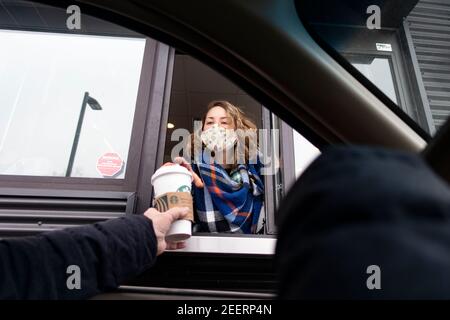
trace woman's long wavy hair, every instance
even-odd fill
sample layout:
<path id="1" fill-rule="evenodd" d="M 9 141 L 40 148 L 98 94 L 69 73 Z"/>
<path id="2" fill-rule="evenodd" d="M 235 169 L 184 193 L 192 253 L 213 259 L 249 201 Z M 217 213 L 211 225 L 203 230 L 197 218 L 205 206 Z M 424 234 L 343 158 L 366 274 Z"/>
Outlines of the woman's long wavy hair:
<path id="1" fill-rule="evenodd" d="M 188 141 L 190 142 L 186 148 L 187 153 L 192 160 L 193 158 L 192 149 L 193 151 L 195 147 L 203 149 L 204 146 L 201 140 L 200 135 L 204 128 L 206 117 L 210 109 L 214 107 L 222 107 L 231 118 L 233 125 L 238 137 L 238 141 L 240 144 L 245 143 L 239 147 L 234 146 L 234 163 L 233 167 L 237 166 L 239 159 L 240 161 L 239 151 L 243 149 L 244 151 L 244 159 L 247 164 L 254 160 L 256 164 L 256 157 L 258 156 L 259 148 L 257 129 L 257 127 L 245 114 L 239 107 L 235 106 L 229 102 L 224 100 L 216 100 L 210 102 L 207 106 L 206 111 L 201 120 L 202 124 L 201 130 L 194 131 L 190 136 Z M 200 143 L 201 146 L 195 144 L 195 142 Z M 246 135 L 245 133 L 250 134 L 251 135 Z"/>

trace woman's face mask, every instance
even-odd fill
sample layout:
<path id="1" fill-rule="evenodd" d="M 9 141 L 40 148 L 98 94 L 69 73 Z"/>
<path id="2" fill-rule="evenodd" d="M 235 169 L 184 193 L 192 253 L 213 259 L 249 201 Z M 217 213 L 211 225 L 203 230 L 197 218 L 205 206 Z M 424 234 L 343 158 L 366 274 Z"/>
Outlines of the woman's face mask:
<path id="1" fill-rule="evenodd" d="M 217 124 L 215 124 L 209 128 L 201 133 L 201 137 L 202 141 L 210 151 L 219 151 L 231 149 L 237 141 L 237 135 L 233 129 L 226 129 L 222 127 Z"/>

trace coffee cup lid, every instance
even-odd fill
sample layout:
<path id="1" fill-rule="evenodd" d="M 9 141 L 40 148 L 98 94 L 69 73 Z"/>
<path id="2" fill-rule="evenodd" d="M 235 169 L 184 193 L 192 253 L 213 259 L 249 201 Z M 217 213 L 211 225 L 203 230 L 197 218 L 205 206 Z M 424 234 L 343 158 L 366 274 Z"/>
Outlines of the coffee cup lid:
<path id="1" fill-rule="evenodd" d="M 166 174 L 173 173 L 185 174 L 191 177 L 192 179 L 192 175 L 190 171 L 184 167 L 178 164 L 174 163 L 166 163 L 157 170 L 156 170 L 154 174 L 152 175 L 151 180 L 152 185 L 154 184 L 154 180 L 161 176 Z"/>

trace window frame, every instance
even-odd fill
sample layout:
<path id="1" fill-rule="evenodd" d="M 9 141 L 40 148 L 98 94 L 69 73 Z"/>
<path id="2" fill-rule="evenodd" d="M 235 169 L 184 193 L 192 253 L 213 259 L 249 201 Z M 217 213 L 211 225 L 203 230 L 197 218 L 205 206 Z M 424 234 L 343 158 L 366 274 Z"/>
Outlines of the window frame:
<path id="1" fill-rule="evenodd" d="M 331 28 L 339 27 L 344 28 L 363 29 L 368 31 L 365 25 L 359 24 L 350 25 L 346 24 L 324 23 L 316 23 L 309 20 L 308 14 L 301 6 L 301 1 L 295 0 L 295 6 L 297 14 L 307 32 L 316 43 L 341 66 L 374 95 L 410 128 L 425 141 L 428 142 L 434 132 L 434 125 L 430 122 L 429 105 L 424 101 L 422 92 L 418 93 L 415 85 L 421 77 L 417 77 L 417 69 L 410 65 L 405 56 L 406 51 L 411 55 L 411 47 L 412 43 L 408 37 L 408 30 L 404 22 L 398 26 L 392 26 L 392 20 L 389 26 L 376 30 L 379 34 L 375 37 L 380 37 L 380 31 L 390 33 L 394 36 L 393 46 L 397 49 L 402 48 L 404 50 L 394 50 L 400 53 L 398 60 L 402 61 L 398 65 L 401 71 L 400 81 L 404 84 L 407 91 L 404 95 L 409 102 L 407 104 L 414 110 L 416 117 L 411 114 L 404 111 L 399 105 L 395 103 L 374 84 L 356 69 L 346 58 L 342 56 L 342 51 L 337 48 L 332 42 L 325 40 L 324 36 L 315 29 L 314 25 L 326 25 Z M 367 36 L 374 38 L 373 32 Z M 409 46 L 408 51 L 404 48 Z M 376 41 L 383 43 L 385 41 Z"/>
<path id="2" fill-rule="evenodd" d="M 261 104 L 262 128 L 267 129 L 272 129 L 272 125 L 275 121 L 279 130 L 279 146 L 280 156 L 284 162 L 280 164 L 280 187 L 275 191 L 274 176 L 264 176 L 265 189 L 264 212 L 266 221 L 264 235 L 242 234 L 216 234 L 194 233 L 186 242 L 186 248 L 170 252 L 175 255 L 187 253 L 204 254 L 235 254 L 258 255 L 273 255 L 275 251 L 277 228 L 275 222 L 275 217 L 277 206 L 276 202 L 282 198 L 289 188 L 295 181 L 295 169 L 292 128 Z M 155 159 L 157 168 L 163 164 L 165 144 L 170 103 L 172 80 L 176 48 L 170 47 L 169 51 L 167 75 L 163 95 L 163 101 L 161 109 L 153 113 L 156 119 L 151 120 L 158 123 L 160 130 L 154 139 L 158 145 Z M 153 196 L 153 189 L 149 183 L 152 170 L 148 170 L 147 177 L 142 180 L 148 182 L 138 190 L 138 196 L 141 200 L 137 211 L 143 211 L 142 205 L 150 203 Z M 268 145 L 262 143 L 262 150 L 270 149 L 270 156 L 274 151 L 272 134 L 269 136 Z M 283 148 L 284 143 L 293 148 Z M 277 196 L 267 190 L 278 192 Z M 227 79 L 234 84 L 238 86 L 234 81 Z M 198 61 L 204 63 L 200 58 Z M 210 244 L 215 243 L 215 247 Z M 218 71 L 212 68 L 214 72 Z M 145 189 L 144 193 L 140 192 Z"/>
<path id="3" fill-rule="evenodd" d="M 276 202 L 276 198 L 275 194 L 276 190 L 275 185 L 275 177 L 266 175 L 264 177 L 265 190 L 264 197 L 264 205 L 266 222 L 265 225 L 265 233 L 271 235 L 276 234 L 275 220 Z M 273 157 L 274 151 L 274 143 L 272 134 L 269 134 L 266 141 L 262 141 L 262 153 L 264 157 L 269 153 L 271 157 Z M 262 125 L 264 129 L 272 129 L 272 119 L 273 121 L 272 113 L 267 108 L 263 107 L 262 110 Z M 266 159 L 263 163 L 267 163 Z"/>
<path id="4" fill-rule="evenodd" d="M 263 128 L 273 129 L 274 124 L 279 131 L 278 149 L 280 158 L 280 166 L 279 170 L 276 174 L 269 176 L 265 175 L 265 184 L 266 188 L 265 197 L 266 219 L 266 234 L 271 235 L 276 235 L 278 230 L 277 225 L 277 221 L 280 218 L 276 214 L 279 204 L 295 181 L 295 163 L 293 137 L 293 129 L 273 113 L 266 108 L 263 108 Z M 270 135 L 269 146 L 264 147 L 269 148 L 271 157 L 275 151 L 273 136 Z"/>
<path id="5" fill-rule="evenodd" d="M 391 52 L 373 50 L 351 50 L 340 52 L 351 63 L 350 59 L 352 56 L 357 57 L 363 57 L 387 59 L 389 64 L 393 83 L 398 105 L 401 109 L 409 115 L 413 113 L 413 110 L 407 105 L 406 101 L 404 85 L 402 83 L 400 74 L 399 69 L 399 63 L 395 53 Z"/>
<path id="6" fill-rule="evenodd" d="M 153 94 L 151 86 L 154 79 L 151 78 L 152 72 L 148 72 L 158 59 L 157 52 L 158 41 L 142 36 L 145 40 L 145 45 L 136 101 L 127 159 L 126 160 L 126 167 L 124 179 L 105 178 L 50 176 L 16 175 L 0 174 L 0 184 L 5 187 L 42 188 L 47 188 L 51 186 L 53 188 L 75 190 L 88 190 L 92 189 L 108 191 L 134 191 L 138 179 L 140 158 L 142 147 L 140 139 L 144 134 L 147 113 Z M 82 35 L 91 36 L 111 36 L 110 34 L 100 33 L 90 33 Z M 62 33 L 54 30 L 49 29 L 47 30 L 40 30 L 36 32 Z M 3 30 L 25 30 L 16 28 L 9 28 Z M 127 35 L 123 36 L 113 35 L 115 37 L 132 37 Z M 26 30 L 31 32 L 34 30 Z"/>
<path id="7" fill-rule="evenodd" d="M 420 100 L 416 99 L 416 94 L 412 84 L 414 82 L 411 68 L 408 65 L 408 59 L 405 58 L 405 49 L 404 51 L 406 33 L 403 26 L 396 28 L 384 28 L 372 32 L 364 27 L 343 25 L 325 24 L 320 23 L 309 26 L 310 32 L 324 48 L 334 51 L 333 57 L 339 62 L 343 62 L 344 67 L 349 66 L 353 74 L 357 74 L 357 80 L 364 79 L 363 83 L 366 87 L 373 88 L 384 96 L 384 100 L 389 99 L 390 105 L 394 105 L 409 117 L 417 126 L 420 124 L 422 130 L 431 130 L 426 115 L 421 111 L 425 108 Z M 397 103 L 394 102 L 386 95 L 374 84 L 356 69 L 350 62 L 347 57 L 352 55 L 358 56 L 371 56 L 389 59 L 392 70 L 392 76 L 398 99 Z M 359 35 L 350 42 L 346 42 L 343 46 L 341 42 L 334 42 L 336 34 L 358 34 L 360 31 L 364 36 Z M 392 47 L 392 51 L 381 51 L 376 49 L 376 43 L 389 43 Z M 314 28 L 320 28 L 321 36 Z M 335 56 L 339 54 L 339 59 Z"/>

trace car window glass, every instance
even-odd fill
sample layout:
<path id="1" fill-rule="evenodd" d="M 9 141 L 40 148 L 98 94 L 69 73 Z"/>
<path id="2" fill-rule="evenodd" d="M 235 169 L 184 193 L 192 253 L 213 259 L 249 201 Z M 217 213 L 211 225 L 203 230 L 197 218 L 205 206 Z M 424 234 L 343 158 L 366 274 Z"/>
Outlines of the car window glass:
<path id="1" fill-rule="evenodd" d="M 450 2 L 443 0 L 431 1 L 427 0 L 385 1 L 356 1 L 348 0 L 342 1 L 322 0 L 308 1 L 296 1 L 298 14 L 312 35 L 332 54 L 336 53 L 348 62 L 429 134 L 433 135 L 442 125 L 450 114 Z"/>

